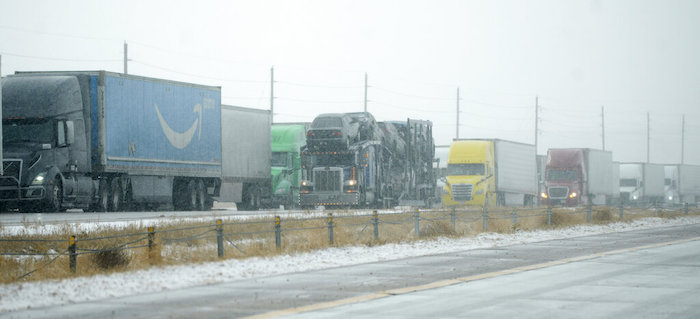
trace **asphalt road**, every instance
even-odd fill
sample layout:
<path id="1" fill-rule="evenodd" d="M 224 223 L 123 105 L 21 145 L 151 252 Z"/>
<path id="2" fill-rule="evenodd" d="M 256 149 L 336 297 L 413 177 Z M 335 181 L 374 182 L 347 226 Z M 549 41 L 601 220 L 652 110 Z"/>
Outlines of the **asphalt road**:
<path id="1" fill-rule="evenodd" d="M 700 224 L 580 237 L 488 249 L 481 249 L 274 276 L 154 293 L 8 313 L 0 316 L 19 318 L 223 318 L 253 316 L 272 317 L 288 315 L 306 317 L 510 317 L 639 317 L 645 315 L 655 317 L 700 317 L 700 305 Z"/>

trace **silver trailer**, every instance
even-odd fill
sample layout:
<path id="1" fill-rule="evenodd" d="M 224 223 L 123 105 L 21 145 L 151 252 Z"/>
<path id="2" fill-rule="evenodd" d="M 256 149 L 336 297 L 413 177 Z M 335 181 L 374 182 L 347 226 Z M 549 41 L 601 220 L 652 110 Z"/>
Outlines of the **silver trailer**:
<path id="1" fill-rule="evenodd" d="M 263 199 L 270 197 L 271 183 L 271 115 L 269 110 L 262 110 L 225 105 L 221 106 L 222 150 L 222 186 L 218 200 L 222 202 L 236 202 L 239 209 L 256 209 L 260 207 Z"/>

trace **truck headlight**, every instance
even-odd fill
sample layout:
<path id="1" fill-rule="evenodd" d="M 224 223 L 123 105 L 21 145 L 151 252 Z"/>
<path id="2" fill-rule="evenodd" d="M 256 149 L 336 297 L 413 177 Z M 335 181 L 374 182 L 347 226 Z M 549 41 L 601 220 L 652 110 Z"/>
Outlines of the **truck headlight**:
<path id="1" fill-rule="evenodd" d="M 302 181 L 301 182 L 301 186 L 304 187 L 308 187 L 313 186 L 313 183 L 309 181 L 305 180 L 304 180 Z"/>
<path id="2" fill-rule="evenodd" d="M 633 200 L 637 200 L 638 198 L 638 194 L 633 194 L 632 197 Z"/>
<path id="3" fill-rule="evenodd" d="M 35 178 L 32 180 L 32 184 L 35 185 L 42 185 L 44 182 L 46 174 L 46 172 L 42 172 L 38 174 L 37 174 Z"/>
<path id="4" fill-rule="evenodd" d="M 449 195 L 450 193 L 450 191 L 448 187 L 443 187 L 442 190 L 442 194 L 445 195 Z"/>
<path id="5" fill-rule="evenodd" d="M 348 180 L 344 182 L 344 185 L 347 186 L 354 186 L 358 183 L 357 182 L 356 180 Z"/>
<path id="6" fill-rule="evenodd" d="M 577 193 L 576 192 L 572 192 L 569 196 L 569 198 L 575 198 L 577 197 Z"/>
<path id="7" fill-rule="evenodd" d="M 673 200 L 673 196 L 668 196 L 668 200 L 671 201 Z"/>
<path id="8" fill-rule="evenodd" d="M 540 195 L 541 198 L 546 199 L 548 198 L 548 196 L 546 192 L 541 192 Z"/>

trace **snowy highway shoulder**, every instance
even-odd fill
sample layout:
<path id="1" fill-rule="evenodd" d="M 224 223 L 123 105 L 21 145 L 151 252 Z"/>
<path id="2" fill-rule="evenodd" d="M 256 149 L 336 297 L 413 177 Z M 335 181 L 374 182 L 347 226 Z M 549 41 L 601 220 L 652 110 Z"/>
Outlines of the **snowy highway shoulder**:
<path id="1" fill-rule="evenodd" d="M 291 255 L 283 255 L 268 257 L 255 257 L 243 259 L 230 259 L 217 262 L 158 267 L 135 271 L 58 280 L 6 284 L 0 285 L 0 314 L 18 310 L 112 298 L 225 282 L 313 270 L 421 256 L 519 244 L 599 234 L 656 228 L 700 223 L 700 216 L 690 216 L 669 219 L 657 218 L 647 218 L 626 222 L 619 222 L 602 225 L 580 225 L 558 229 L 519 231 L 511 234 L 489 233 L 482 233 L 474 237 L 450 238 L 443 237 L 403 243 L 396 243 L 370 247 L 360 246 L 336 247 Z"/>

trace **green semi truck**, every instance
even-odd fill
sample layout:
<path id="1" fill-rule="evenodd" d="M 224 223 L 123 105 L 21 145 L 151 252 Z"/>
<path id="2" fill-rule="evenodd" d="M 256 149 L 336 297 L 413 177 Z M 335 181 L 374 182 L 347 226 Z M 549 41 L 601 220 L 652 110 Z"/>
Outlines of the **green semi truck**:
<path id="1" fill-rule="evenodd" d="M 301 167 L 300 150 L 306 143 L 306 131 L 309 125 L 308 123 L 278 123 L 271 126 L 271 149 L 272 153 L 271 162 L 272 186 L 272 203 L 273 207 L 284 206 L 285 208 L 297 206 L 299 202 L 298 198 L 300 182 L 303 180 Z"/>

